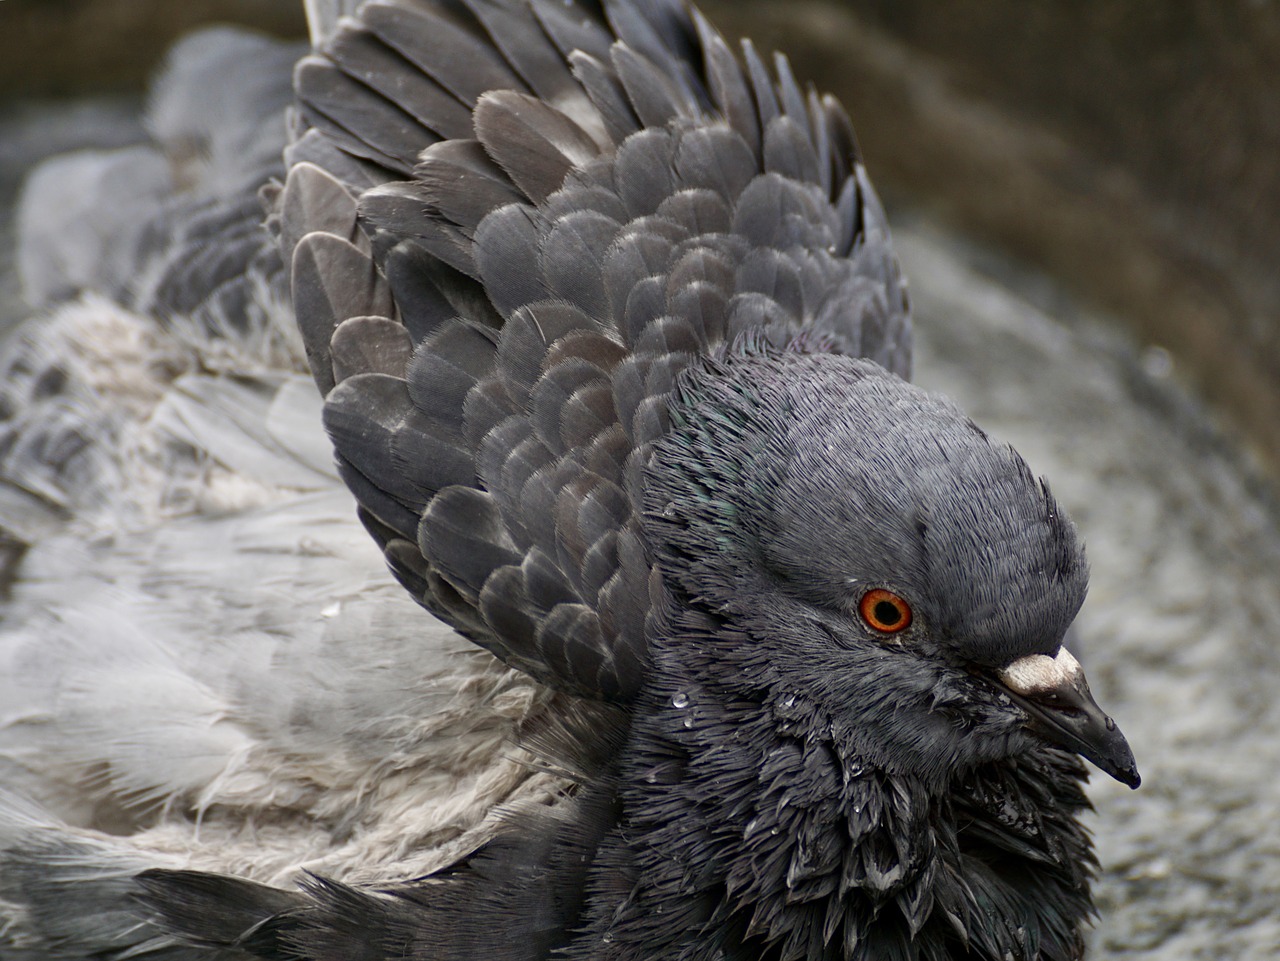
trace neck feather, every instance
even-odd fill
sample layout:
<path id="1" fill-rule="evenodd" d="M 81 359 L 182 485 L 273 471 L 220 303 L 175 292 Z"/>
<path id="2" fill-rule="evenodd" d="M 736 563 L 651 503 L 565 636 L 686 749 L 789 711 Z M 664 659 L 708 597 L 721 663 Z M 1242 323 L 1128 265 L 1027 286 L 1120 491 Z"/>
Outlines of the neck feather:
<path id="1" fill-rule="evenodd" d="M 631 904 L 606 927 L 620 937 L 639 926 L 656 952 L 635 957 L 683 957 L 686 937 L 722 947 L 727 957 L 819 959 L 946 958 L 972 951 L 971 957 L 1069 959 L 1081 955 L 1080 928 L 1091 912 L 1088 887 L 1093 862 L 1088 839 L 1073 816 L 1088 805 L 1078 787 L 1083 772 L 1077 760 L 1057 751 L 1013 767 L 990 765 L 943 786 L 878 768 L 859 753 L 849 732 L 800 696 L 764 691 L 755 698 L 692 669 L 670 653 L 675 643 L 656 648 L 652 683 L 644 691 L 622 764 L 622 826 L 630 849 L 642 851 Z"/>

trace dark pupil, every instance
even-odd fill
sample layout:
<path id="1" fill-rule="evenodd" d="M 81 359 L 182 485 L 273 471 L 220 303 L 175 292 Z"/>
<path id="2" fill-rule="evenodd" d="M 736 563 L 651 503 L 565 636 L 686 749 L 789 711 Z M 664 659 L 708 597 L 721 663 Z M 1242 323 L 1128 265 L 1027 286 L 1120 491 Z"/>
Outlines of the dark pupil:
<path id="1" fill-rule="evenodd" d="M 882 601 L 876 603 L 874 607 L 874 614 L 878 622 L 887 626 L 892 626 L 898 623 L 902 619 L 902 614 L 898 607 L 888 601 Z"/>

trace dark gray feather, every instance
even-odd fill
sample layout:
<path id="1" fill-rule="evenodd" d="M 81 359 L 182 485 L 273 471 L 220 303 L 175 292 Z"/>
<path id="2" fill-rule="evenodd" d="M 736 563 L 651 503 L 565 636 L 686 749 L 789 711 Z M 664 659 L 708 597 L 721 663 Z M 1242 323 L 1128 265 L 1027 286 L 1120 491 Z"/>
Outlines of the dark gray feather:
<path id="1" fill-rule="evenodd" d="M 833 149 L 833 142 L 826 109 L 816 90 L 811 87 L 807 98 L 809 123 L 813 138 L 812 148 L 818 165 L 818 179 L 824 194 L 831 198 L 835 197 L 836 192 L 832 188 L 845 178 L 848 166 L 854 162 L 852 154 L 839 155 Z"/>
<path id="2" fill-rule="evenodd" d="M 397 376 L 404 372 L 412 352 L 412 341 L 404 325 L 384 317 L 350 317 L 337 326 L 330 341 L 330 352 L 335 380 L 340 381 L 359 373 L 381 373 Z"/>
<path id="3" fill-rule="evenodd" d="M 692 357 L 702 354 L 707 344 L 706 340 L 688 319 L 677 316 L 665 316 L 648 325 L 636 343 L 634 348 L 639 352 L 662 354 L 684 353 Z"/>
<path id="4" fill-rule="evenodd" d="M 770 78 L 767 68 L 750 40 L 744 39 L 741 43 L 747 70 L 747 74 L 755 101 L 759 127 L 762 132 L 781 112 L 775 88 Z"/>
<path id="5" fill-rule="evenodd" d="M 619 147 L 613 162 L 613 185 L 631 217 L 640 217 L 654 213 L 660 204 L 677 189 L 675 163 L 675 142 L 671 133 L 663 128 L 643 130 L 627 138 Z"/>
<path id="6" fill-rule="evenodd" d="M 385 254 L 382 266 L 405 328 L 415 343 L 427 337 L 444 321 L 460 314 L 470 316 L 460 302 L 464 300 L 460 290 L 475 284 L 469 278 L 449 268 L 413 241 L 405 239 Z M 445 291 L 457 291 L 452 297 Z"/>
<path id="7" fill-rule="evenodd" d="M 556 221 L 572 213 L 579 211 L 593 211 L 620 223 L 628 221 L 628 215 L 616 192 L 606 187 L 576 183 L 568 183 L 565 187 L 549 196 L 542 207 L 542 212 L 549 222 Z"/>
<path id="8" fill-rule="evenodd" d="M 472 234 L 483 218 L 493 210 L 524 199 L 513 183 L 475 140 L 450 140 L 428 147 L 415 173 L 416 178 L 423 186 L 427 202 L 447 220 L 457 225 L 464 235 Z"/>
<path id="9" fill-rule="evenodd" d="M 742 294 L 759 293 L 774 301 L 781 309 L 797 319 L 806 317 L 805 293 L 798 263 L 794 259 L 776 250 L 768 248 L 758 248 L 750 253 L 738 267 L 735 280 L 735 289 Z"/>
<path id="10" fill-rule="evenodd" d="M 473 116 L 477 136 L 489 154 L 506 172 L 527 197 L 539 203 L 561 186 L 568 172 L 596 155 L 598 147 L 580 127 L 558 110 L 528 95 L 512 91 L 495 91 L 483 95 L 476 104 Z"/>
<path id="11" fill-rule="evenodd" d="M 542 26 L 567 62 L 576 50 L 598 59 L 605 59 L 615 38 L 598 14 L 598 4 L 576 0 L 531 0 L 530 5 Z"/>
<path id="12" fill-rule="evenodd" d="M 393 316 L 395 309 L 389 291 L 370 257 L 349 242 L 332 234 L 317 232 L 306 235 L 294 250 L 292 266 L 294 305 L 312 374 L 323 393 L 328 393 L 335 383 L 329 356 L 329 342 L 338 324 L 351 316 Z"/>
<path id="13" fill-rule="evenodd" d="M 615 44 L 611 54 L 613 66 L 637 117 L 644 127 L 660 128 L 678 117 L 693 117 L 700 109 L 687 90 L 653 63 L 624 44 Z"/>
<path id="14" fill-rule="evenodd" d="M 470 114 L 466 107 L 447 91 L 427 76 L 413 69 L 401 56 L 368 30 L 357 26 L 351 21 L 344 21 L 323 50 L 349 77 L 365 85 L 436 135 L 443 138 L 465 138 L 471 135 L 472 128 Z"/>
<path id="15" fill-rule="evenodd" d="M 728 232 L 731 224 L 731 209 L 721 194 L 707 188 L 689 187 L 678 191 L 667 198 L 657 207 L 656 216 L 679 226 L 686 237 Z"/>
<path id="16" fill-rule="evenodd" d="M 744 237 L 754 246 L 785 250 L 793 246 L 820 250 L 828 248 L 834 244 L 839 226 L 838 218 L 828 203 L 823 200 L 816 185 L 804 185 L 776 174 L 764 174 L 754 179 L 742 193 L 734 217 L 733 232 Z"/>
<path id="17" fill-rule="evenodd" d="M 506 565 L 519 565 L 522 558 L 506 531 L 495 503 L 489 494 L 469 487 L 453 486 L 441 491 L 424 514 L 419 531 L 419 546 L 424 556 L 435 559 L 435 565 L 445 579 L 473 603 L 478 601 L 480 592 L 491 573 Z"/>
<path id="18" fill-rule="evenodd" d="M 607 389 L 608 383 L 603 372 L 591 364 L 579 359 L 569 359 L 550 370 L 539 380 L 532 393 L 530 416 L 534 427 L 540 437 L 555 454 L 563 455 L 591 438 L 585 438 L 574 444 L 563 429 L 568 412 L 568 402 L 581 388 L 598 386 Z"/>
<path id="19" fill-rule="evenodd" d="M 686 100 L 695 108 L 709 106 L 703 87 L 696 75 L 695 68 L 700 65 L 695 32 L 687 6 L 677 0 L 656 0 L 644 6 L 607 0 L 605 8 L 609 22 L 620 42 L 656 67 L 679 91 L 679 99 Z"/>
<path id="20" fill-rule="evenodd" d="M 640 128 L 641 124 L 622 84 L 613 69 L 611 60 L 603 60 L 578 51 L 573 53 L 570 59 L 575 77 L 600 116 L 605 131 L 613 142 L 618 143 Z"/>
<path id="21" fill-rule="evenodd" d="M 761 129 L 758 114 L 751 89 L 742 71 L 725 41 L 696 8 L 693 16 L 703 53 L 710 95 L 715 106 L 731 127 L 742 137 L 753 152 L 758 152 L 761 139 Z"/>
<path id="22" fill-rule="evenodd" d="M 330 122 L 339 130 L 356 139 L 368 149 L 368 156 L 400 174 L 407 175 L 412 171 L 419 152 L 428 144 L 440 138 L 409 114 L 374 90 L 351 78 L 329 60 L 314 55 L 300 61 L 295 71 L 296 88 L 308 109 Z"/>
<path id="23" fill-rule="evenodd" d="M 630 229 L 607 251 L 602 268 L 602 279 L 609 305 L 609 313 L 621 327 L 629 297 L 636 285 L 647 278 L 665 274 L 673 246 L 668 238 L 649 231 Z"/>
<path id="24" fill-rule="evenodd" d="M 622 332 L 625 343 L 633 348 L 642 336 L 645 329 L 659 318 L 665 315 L 667 308 L 666 285 L 663 278 L 659 276 L 651 276 L 641 280 L 633 286 L 627 294 L 622 317 Z"/>
<path id="25" fill-rule="evenodd" d="M 387 0 L 374 0 L 361 8 L 359 19 L 385 43 L 396 50 L 412 65 L 452 94 L 465 107 L 470 108 L 485 91 L 504 89 L 523 90 L 524 86 L 515 72 L 484 35 L 478 24 L 469 24 L 456 13 L 451 13 L 445 5 L 434 3 L 420 7 Z"/>
<path id="26" fill-rule="evenodd" d="M 727 336 L 727 299 L 721 288 L 701 280 L 677 286 L 669 295 L 669 309 L 674 316 L 683 319 L 701 346 L 699 353 L 706 353 L 723 345 Z"/>
<path id="27" fill-rule="evenodd" d="M 791 70 L 789 59 L 778 51 L 774 56 L 774 67 L 778 79 L 775 88 L 778 93 L 784 115 L 792 121 L 802 125 L 807 122 L 808 114 L 806 99 Z"/>
<path id="28" fill-rule="evenodd" d="M 362 154 L 344 149 L 331 135 L 322 134 L 319 130 L 307 127 L 284 150 L 285 165 L 290 169 L 299 164 L 310 163 L 327 172 L 340 182 L 358 190 L 382 183 L 386 177 L 386 169 L 363 158 Z M 296 116 L 301 120 L 303 115 L 299 112 Z"/>
<path id="29" fill-rule="evenodd" d="M 474 257 L 489 297 L 499 312 L 507 319 L 522 305 L 544 298 L 549 291 L 541 271 L 538 254 L 541 219 L 528 205 L 511 204 L 488 215 L 476 229 L 474 240 Z"/>
<path id="30" fill-rule="evenodd" d="M 558 109 L 588 133 L 601 130 L 601 120 L 582 88 L 574 79 L 569 64 L 548 35 L 531 6 L 521 6 L 514 10 L 498 0 L 466 0 L 468 7 L 484 26 L 497 47 L 535 96 Z"/>
<path id="31" fill-rule="evenodd" d="M 338 453 L 368 480 L 411 512 L 421 511 L 435 491 L 423 487 L 418 477 L 402 473 L 393 452 L 400 431 L 415 418 L 416 413 L 407 383 L 401 378 L 378 373 L 367 373 L 351 377 L 336 386 L 327 398 L 324 413 L 326 427 Z M 402 525 L 392 524 L 399 531 Z M 390 518 L 380 517 L 389 524 Z"/>
<path id="32" fill-rule="evenodd" d="M 555 223 L 542 238 L 539 262 L 540 271 L 551 293 L 576 307 L 589 317 L 602 319 L 608 316 L 608 302 L 603 279 L 603 259 L 613 242 L 619 228 L 618 223 L 603 215 L 589 210 L 570 214 Z"/>
<path id="33" fill-rule="evenodd" d="M 735 131 L 719 126 L 694 128 L 682 134 L 675 156 L 675 168 L 684 186 L 714 190 L 730 204 L 736 204 L 747 185 L 759 172 L 759 164 L 748 143 Z"/>
<path id="34" fill-rule="evenodd" d="M 331 234 L 353 243 L 358 243 L 360 236 L 356 218 L 356 200 L 339 180 L 313 163 L 298 163 L 290 168 L 287 186 L 279 212 L 280 224 L 280 244 L 283 249 L 291 250 L 297 247 L 305 233 L 320 231 Z"/>
<path id="35" fill-rule="evenodd" d="M 766 128 L 763 149 L 763 162 L 765 170 L 802 183 L 821 183 L 819 172 L 819 161 L 814 142 L 805 126 L 789 115 L 775 120 Z"/>

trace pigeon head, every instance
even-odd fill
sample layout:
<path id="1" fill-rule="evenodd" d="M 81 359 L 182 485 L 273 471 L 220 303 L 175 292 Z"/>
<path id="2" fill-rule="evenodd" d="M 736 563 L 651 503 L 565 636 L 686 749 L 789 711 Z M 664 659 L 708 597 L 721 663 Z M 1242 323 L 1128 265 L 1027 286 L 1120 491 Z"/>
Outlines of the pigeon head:
<path id="1" fill-rule="evenodd" d="M 860 753 L 887 768 L 945 772 L 1027 751 L 1045 740 L 1083 755 L 1120 780 L 1136 786 L 1138 776 L 1128 744 L 1092 699 L 1082 672 L 1062 643 L 1087 591 L 1087 562 L 1075 529 L 1044 484 L 1013 449 L 990 438 L 953 405 L 903 381 L 870 361 L 820 353 L 748 351 L 690 373 L 672 405 L 673 432 L 658 445 L 648 490 L 650 531 L 666 576 L 684 602 L 738 628 L 715 634 L 737 639 L 713 656 L 742 662 L 742 674 L 759 687 L 809 704 L 827 722 L 847 725 Z"/>

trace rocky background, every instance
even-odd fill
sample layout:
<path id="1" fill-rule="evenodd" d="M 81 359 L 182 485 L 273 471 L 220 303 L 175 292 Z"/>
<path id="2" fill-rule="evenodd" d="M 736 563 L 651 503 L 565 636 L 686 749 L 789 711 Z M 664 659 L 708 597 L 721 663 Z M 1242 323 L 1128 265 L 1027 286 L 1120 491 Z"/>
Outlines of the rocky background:
<path id="1" fill-rule="evenodd" d="M 1097 780 L 1095 825 L 1104 872 L 1093 958 L 1266 959 L 1280 956 L 1280 617 L 1280 509 L 1280 67 L 1280 6 L 1272 0 L 1050 0 L 1032 5 L 1013 0 L 708 0 L 702 6 L 727 35 L 750 34 L 762 49 L 786 49 L 798 75 L 838 94 L 852 113 L 872 177 L 889 200 L 898 246 L 911 281 L 919 332 L 918 381 L 954 396 L 985 426 L 1017 445 L 1071 509 L 1089 544 L 1094 584 L 1080 623 L 1080 645 L 1100 700 L 1128 732 L 1146 779 L 1137 793 Z M 141 86 L 173 37 L 207 19 L 246 22 L 279 35 L 300 36 L 304 27 L 290 0 L 0 0 L 0 227 L 7 235 L 19 177 L 42 156 L 83 145 L 112 146 L 140 139 Z M 24 313 L 12 274 L 12 242 L 0 244 L 0 324 Z"/>

